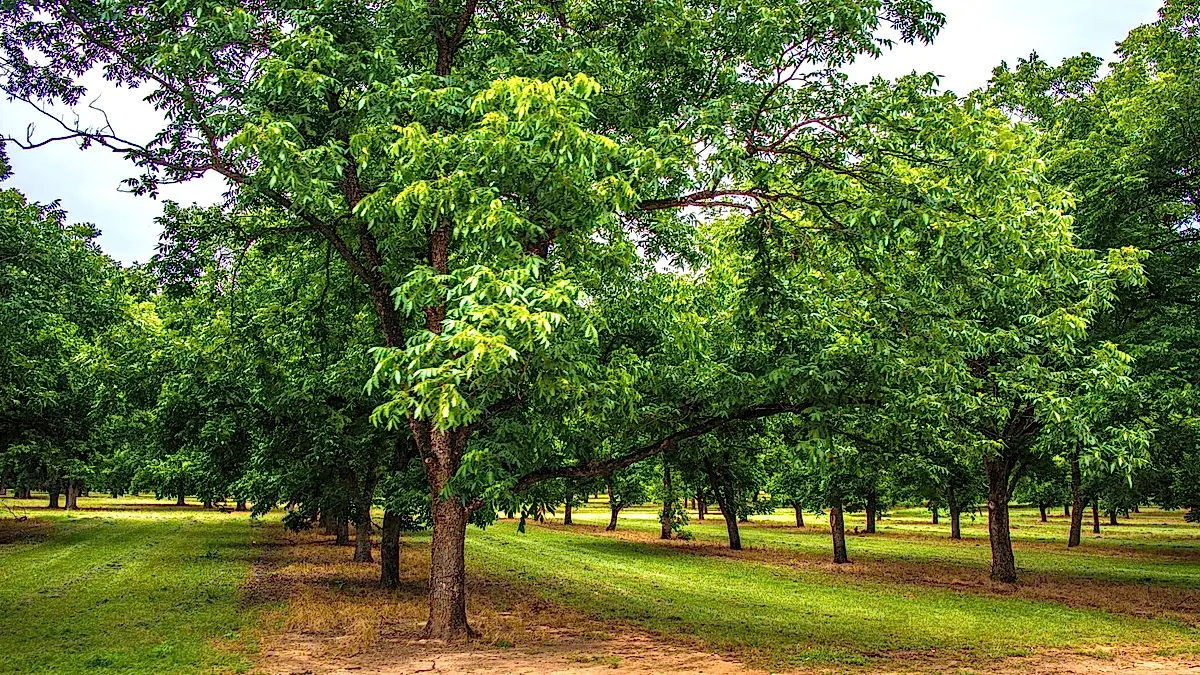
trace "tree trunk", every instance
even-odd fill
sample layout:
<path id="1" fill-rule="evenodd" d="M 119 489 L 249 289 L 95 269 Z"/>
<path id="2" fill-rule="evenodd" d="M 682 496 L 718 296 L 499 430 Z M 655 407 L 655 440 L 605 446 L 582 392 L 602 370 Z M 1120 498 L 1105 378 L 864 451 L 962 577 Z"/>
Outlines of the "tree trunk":
<path id="1" fill-rule="evenodd" d="M 181 492 L 177 495 L 176 504 L 178 506 L 182 506 L 186 505 L 185 499 L 185 495 Z"/>
<path id="2" fill-rule="evenodd" d="M 1081 474 L 1078 453 L 1072 456 L 1071 467 L 1072 507 L 1070 512 L 1071 522 L 1069 531 L 1068 548 L 1080 546 L 1083 515 L 1083 503 L 1081 491 Z"/>
<path id="3" fill-rule="evenodd" d="M 210 497 L 203 500 L 203 508 L 208 509 L 213 509 L 213 501 Z"/>
<path id="4" fill-rule="evenodd" d="M 871 489 L 868 493 L 866 500 L 865 512 L 866 518 L 866 522 L 865 533 L 872 534 L 876 532 L 877 496 L 875 490 Z"/>
<path id="5" fill-rule="evenodd" d="M 934 504 L 931 508 L 932 516 L 932 524 L 936 525 L 939 524 L 939 512 L 940 508 L 938 504 Z"/>
<path id="6" fill-rule="evenodd" d="M 1071 515 L 1071 505 L 1069 504 L 1064 504 L 1064 514 L 1062 514 L 1066 517 L 1070 517 Z"/>
<path id="7" fill-rule="evenodd" d="M 660 519 L 661 521 L 660 539 L 667 540 L 671 539 L 672 535 L 672 518 L 674 497 L 672 488 L 670 468 L 664 462 L 663 485 L 664 490 L 663 511 Z"/>
<path id="8" fill-rule="evenodd" d="M 1109 512 L 1109 523 L 1111 526 L 1115 526 L 1119 525 L 1118 520 L 1117 512 L 1114 510 Z"/>
<path id="9" fill-rule="evenodd" d="M 610 521 L 606 527 L 606 531 L 615 531 L 617 524 L 620 507 L 618 506 L 615 498 L 613 486 L 611 478 L 606 481 L 607 485 L 607 492 L 610 510 Z"/>
<path id="10" fill-rule="evenodd" d="M 1040 522 L 1047 523 L 1047 506 L 1043 504 L 1039 504 Z"/>
<path id="11" fill-rule="evenodd" d="M 842 506 L 840 502 L 831 506 L 829 514 L 833 547 L 833 561 L 838 564 L 850 563 L 846 546 L 844 518 Z"/>
<path id="12" fill-rule="evenodd" d="M 1012 465 L 1007 458 L 1001 455 L 992 455 L 984 459 L 988 483 L 988 523 L 992 557 L 991 577 L 994 581 L 1013 583 L 1017 580 L 1017 576 L 1009 526 L 1009 483 L 1012 469 Z"/>
<path id="13" fill-rule="evenodd" d="M 1101 534 L 1098 503 L 1098 499 L 1094 499 L 1092 503 L 1093 529 L 1093 533 L 1097 534 Z"/>
<path id="14" fill-rule="evenodd" d="M 698 495 L 696 499 L 697 516 L 697 520 L 702 522 L 705 520 L 707 513 L 707 504 L 704 498 Z"/>
<path id="15" fill-rule="evenodd" d="M 465 555 L 465 535 L 467 520 L 467 511 L 457 497 L 441 498 L 439 488 L 433 495 L 433 530 L 429 587 L 429 616 L 425 631 L 425 637 L 437 639 L 455 639 L 470 636 L 472 632 L 466 616 Z"/>
<path id="16" fill-rule="evenodd" d="M 390 511 L 384 511 L 381 544 L 380 548 L 381 568 L 381 587 L 385 589 L 396 589 L 400 583 L 401 520 L 399 516 Z"/>
<path id="17" fill-rule="evenodd" d="M 730 550 L 742 550 L 737 514 L 733 509 L 727 491 L 717 487 L 714 491 L 719 507 L 726 524 L 729 543 Z"/>
<path id="18" fill-rule="evenodd" d="M 347 546 L 350 545 L 349 530 L 349 518 L 340 515 L 336 520 L 336 528 L 335 530 L 336 536 L 335 545 Z"/>
<path id="19" fill-rule="evenodd" d="M 1135 513 L 1140 513 L 1140 506 L 1135 504 L 1132 508 L 1132 512 Z"/>
<path id="20" fill-rule="evenodd" d="M 353 562 L 364 562 L 369 563 L 373 562 L 372 548 L 370 538 L 371 523 L 369 512 L 364 516 L 361 511 L 355 522 L 355 551 L 353 557 Z"/>
<path id="21" fill-rule="evenodd" d="M 238 499 L 236 503 L 236 508 L 235 510 L 239 512 L 243 512 L 247 510 L 247 500 L 243 499 Z"/>
<path id="22" fill-rule="evenodd" d="M 78 510 L 78 506 L 77 501 L 80 491 L 78 487 L 73 480 L 68 481 L 65 496 L 65 508 L 71 511 Z"/>
<path id="23" fill-rule="evenodd" d="M 56 485 L 49 488 L 49 497 L 48 508 L 55 509 L 60 508 L 59 499 L 60 492 L 59 487 Z"/>
<path id="24" fill-rule="evenodd" d="M 951 538 L 957 540 L 961 540 L 961 509 L 957 504 L 950 506 L 951 526 Z"/>
<path id="25" fill-rule="evenodd" d="M 573 492 L 567 491 L 565 496 L 564 515 L 563 525 L 573 525 L 572 510 Z"/>
<path id="26" fill-rule="evenodd" d="M 801 528 L 805 527 L 802 508 L 798 502 L 793 502 L 792 506 L 793 506 L 795 513 L 796 527 Z"/>

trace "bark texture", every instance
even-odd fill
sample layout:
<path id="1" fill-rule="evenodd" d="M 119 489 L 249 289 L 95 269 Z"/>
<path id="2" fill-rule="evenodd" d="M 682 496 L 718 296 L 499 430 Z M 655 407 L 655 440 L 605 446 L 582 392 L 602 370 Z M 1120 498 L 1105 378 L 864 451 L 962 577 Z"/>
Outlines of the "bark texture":
<path id="1" fill-rule="evenodd" d="M 398 515 L 390 511 L 384 512 L 380 550 L 381 568 L 381 587 L 385 589 L 394 589 L 398 587 L 400 582 L 401 520 Z"/>
<path id="2" fill-rule="evenodd" d="M 830 508 L 829 515 L 831 530 L 833 549 L 833 561 L 838 564 L 850 563 L 846 546 L 843 508 L 840 502 L 835 504 Z"/>
<path id="3" fill-rule="evenodd" d="M 1017 579 L 1015 560 L 1011 540 L 1009 516 L 1010 482 L 1013 464 L 1007 457 L 1000 453 L 985 458 L 985 466 L 988 482 L 988 514 L 989 536 L 992 556 L 991 577 L 995 582 L 1014 583 Z"/>
<path id="4" fill-rule="evenodd" d="M 1081 492 L 1081 472 L 1078 454 L 1072 456 L 1071 467 L 1072 499 L 1072 506 L 1070 511 L 1071 519 L 1068 542 L 1068 548 L 1080 546 L 1084 504 Z"/>

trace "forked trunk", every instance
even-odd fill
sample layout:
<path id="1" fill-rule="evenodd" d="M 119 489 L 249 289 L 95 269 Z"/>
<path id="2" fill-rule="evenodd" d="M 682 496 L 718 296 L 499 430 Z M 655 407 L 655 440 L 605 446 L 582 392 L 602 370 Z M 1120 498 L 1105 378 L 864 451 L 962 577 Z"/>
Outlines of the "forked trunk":
<path id="1" fill-rule="evenodd" d="M 871 490 L 867 495 L 865 508 L 866 514 L 866 523 L 865 532 L 871 534 L 876 532 L 877 498 L 875 491 Z"/>
<path id="2" fill-rule="evenodd" d="M 802 508 L 798 502 L 793 502 L 793 507 L 795 514 L 796 527 L 801 528 L 805 527 Z"/>
<path id="3" fill-rule="evenodd" d="M 1012 464 L 1002 455 L 990 455 L 984 460 L 988 483 L 988 523 L 992 557 L 991 577 L 995 582 L 1014 583 L 1017 579 L 1016 569 L 1009 526 L 1009 481 L 1011 476 Z"/>
<path id="4" fill-rule="evenodd" d="M 353 558 L 353 562 L 373 562 L 372 548 L 370 538 L 371 523 L 368 510 L 366 517 L 362 515 L 360 510 L 360 515 L 356 518 L 355 525 L 355 550 Z"/>
<path id="5" fill-rule="evenodd" d="M 381 565 L 381 587 L 385 589 L 394 589 L 398 587 L 400 582 L 401 520 L 400 516 L 390 511 L 384 511 L 380 551 Z"/>
<path id="6" fill-rule="evenodd" d="M 833 561 L 838 564 L 850 563 L 846 546 L 843 508 L 841 503 L 839 501 L 830 507 L 829 517 L 832 537 L 833 549 Z"/>
<path id="7" fill-rule="evenodd" d="M 1071 521 L 1069 532 L 1068 548 L 1080 546 L 1084 504 L 1081 492 L 1081 473 L 1078 454 L 1072 456 L 1071 467 L 1072 499 L 1072 507 L 1070 511 Z"/>
<path id="8" fill-rule="evenodd" d="M 1098 499 L 1093 499 L 1092 504 L 1093 534 L 1101 534 L 1098 503 Z"/>
<path id="9" fill-rule="evenodd" d="M 730 502 L 729 496 L 725 490 L 718 488 L 714 490 L 719 507 L 726 524 L 730 550 L 741 550 L 740 531 L 736 512 L 734 511 Z"/>

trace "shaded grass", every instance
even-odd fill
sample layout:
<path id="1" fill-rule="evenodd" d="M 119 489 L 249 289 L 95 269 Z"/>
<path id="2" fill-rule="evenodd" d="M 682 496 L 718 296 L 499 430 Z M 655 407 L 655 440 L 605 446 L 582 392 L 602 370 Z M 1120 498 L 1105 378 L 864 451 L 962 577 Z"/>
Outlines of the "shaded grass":
<path id="1" fill-rule="evenodd" d="M 1183 622 L 1118 615 L 1096 610 L 1075 609 L 1056 603 L 962 593 L 951 590 L 867 581 L 833 574 L 727 558 L 690 555 L 674 548 L 534 526 L 521 536 L 510 523 L 501 523 L 485 532 L 470 534 L 469 549 L 472 568 L 525 583 L 541 596 L 604 620 L 633 623 L 667 635 L 693 636 L 710 648 L 734 652 L 762 666 L 830 664 L 867 665 L 936 654 L 951 655 L 957 663 L 981 662 L 998 657 L 1022 655 L 1046 649 L 1094 649 L 1109 646 L 1141 645 L 1187 649 L 1200 645 L 1200 630 Z"/>
<path id="2" fill-rule="evenodd" d="M 238 590 L 253 560 L 252 531 L 247 518 L 185 509 L 62 512 L 28 509 L 18 500 L 5 501 L 31 518 L 23 522 L 0 520 L 0 596 L 0 673 L 179 673 L 240 672 L 249 668 L 253 641 L 243 633 L 246 617 L 239 609 Z"/>

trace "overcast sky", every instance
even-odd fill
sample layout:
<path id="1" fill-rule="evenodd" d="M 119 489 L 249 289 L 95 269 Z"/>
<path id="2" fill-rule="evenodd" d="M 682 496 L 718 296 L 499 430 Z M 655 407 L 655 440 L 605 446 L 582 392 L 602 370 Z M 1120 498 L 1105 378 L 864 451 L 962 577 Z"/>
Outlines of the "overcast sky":
<path id="1" fill-rule="evenodd" d="M 935 0 L 935 6 L 947 16 L 946 26 L 932 46 L 900 46 L 877 60 L 857 63 L 850 73 L 859 80 L 878 74 L 893 78 L 913 71 L 938 73 L 943 87 L 963 94 L 985 84 L 993 68 L 1003 59 L 1011 63 L 1035 50 L 1050 63 L 1086 51 L 1110 58 L 1115 44 L 1133 27 L 1154 20 L 1161 0 Z M 161 202 L 120 192 L 120 181 L 137 173 L 129 164 L 107 150 L 95 148 L 83 152 L 67 142 L 31 151 L 9 150 L 15 174 L 6 184 L 23 190 L 32 200 L 46 202 L 59 198 L 73 221 L 92 222 L 101 229 L 100 243 L 106 252 L 122 262 L 145 261 L 153 253 L 159 231 L 153 220 L 163 212 Z M 145 139 L 161 119 L 141 101 L 139 93 L 97 85 L 91 95 L 100 95 L 99 106 L 109 111 L 118 132 L 137 139 Z M 225 184 L 214 176 L 187 184 L 164 188 L 161 197 L 185 203 L 211 204 L 219 200 Z M 26 125 L 37 123 L 36 140 L 53 130 L 37 113 L 0 100 L 0 132 L 24 138 Z"/>

